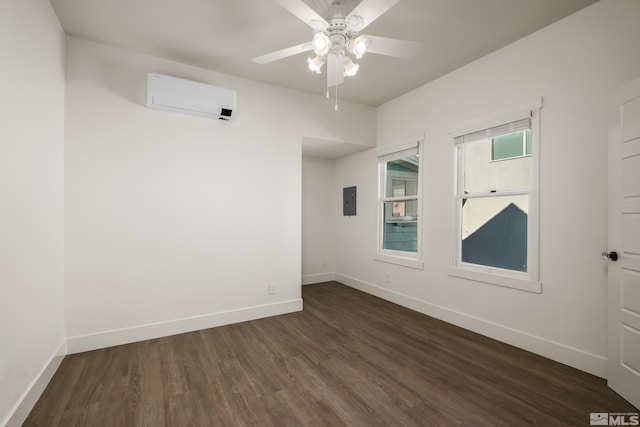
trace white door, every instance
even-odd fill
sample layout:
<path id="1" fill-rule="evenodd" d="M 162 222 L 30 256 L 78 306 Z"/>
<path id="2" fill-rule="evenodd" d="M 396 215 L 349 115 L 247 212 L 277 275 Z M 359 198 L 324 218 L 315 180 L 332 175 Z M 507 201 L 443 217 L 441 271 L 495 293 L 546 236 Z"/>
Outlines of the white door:
<path id="1" fill-rule="evenodd" d="M 608 385 L 632 404 L 640 410 L 640 77 L 614 93 L 610 98 L 608 123 L 609 175 L 609 251 L 617 252 L 618 260 L 614 261 L 615 256 L 610 257 L 608 272 Z"/>

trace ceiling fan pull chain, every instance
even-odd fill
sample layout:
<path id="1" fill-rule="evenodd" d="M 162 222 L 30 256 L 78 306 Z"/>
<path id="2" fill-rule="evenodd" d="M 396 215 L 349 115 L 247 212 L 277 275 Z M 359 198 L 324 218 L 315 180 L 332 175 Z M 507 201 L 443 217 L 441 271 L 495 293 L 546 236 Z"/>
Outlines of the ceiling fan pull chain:
<path id="1" fill-rule="evenodd" d="M 329 73 L 330 71 L 328 65 L 327 66 L 327 81 L 326 98 L 328 99 L 330 98 L 330 94 L 329 89 L 330 89 L 329 84 Z"/>

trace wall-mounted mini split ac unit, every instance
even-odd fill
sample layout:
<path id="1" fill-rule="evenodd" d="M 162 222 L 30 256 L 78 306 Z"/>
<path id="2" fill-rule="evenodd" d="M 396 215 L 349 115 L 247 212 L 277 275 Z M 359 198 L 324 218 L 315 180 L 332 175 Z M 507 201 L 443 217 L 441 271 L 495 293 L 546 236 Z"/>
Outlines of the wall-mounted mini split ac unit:
<path id="1" fill-rule="evenodd" d="M 218 87 L 203 83 L 157 73 L 148 73 L 147 107 L 160 110 L 176 112 L 224 120 L 231 120 L 236 108 L 236 91 Z"/>

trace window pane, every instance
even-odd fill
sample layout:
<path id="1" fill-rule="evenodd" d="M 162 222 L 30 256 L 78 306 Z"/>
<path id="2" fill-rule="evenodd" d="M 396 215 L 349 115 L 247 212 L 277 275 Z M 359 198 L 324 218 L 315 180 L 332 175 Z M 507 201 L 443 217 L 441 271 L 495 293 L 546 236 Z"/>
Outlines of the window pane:
<path id="1" fill-rule="evenodd" d="M 418 204 L 416 199 L 411 200 L 388 202 L 384 202 L 385 212 L 385 222 L 392 221 L 413 221 L 417 220 L 417 212 Z"/>
<path id="2" fill-rule="evenodd" d="M 492 139 L 492 160 L 497 160 L 510 158 L 514 157 L 523 156 L 523 141 L 523 132 L 520 132 L 512 134 L 498 137 Z"/>
<path id="3" fill-rule="evenodd" d="M 406 181 L 406 189 L 407 195 L 411 196 L 412 195 L 417 195 L 418 185 L 417 180 L 415 181 Z"/>
<path id="4" fill-rule="evenodd" d="M 527 130 L 525 133 L 526 143 L 526 147 L 525 154 L 527 155 L 531 155 L 532 153 L 532 147 L 531 130 Z"/>
<path id="5" fill-rule="evenodd" d="M 384 202 L 384 224 L 383 247 L 385 249 L 409 252 L 417 252 L 418 241 L 417 236 L 417 200 L 406 200 L 406 201 Z"/>
<path id="6" fill-rule="evenodd" d="M 464 152 L 464 194 L 472 194 L 509 191 L 528 191 L 530 186 L 531 157 L 516 157 L 495 162 L 491 162 L 492 144 L 492 139 L 486 139 L 464 144 L 463 148 Z M 522 138 L 522 133 L 520 133 L 520 153 L 522 153 L 524 140 Z"/>
<path id="7" fill-rule="evenodd" d="M 392 179 L 392 183 L 393 189 L 392 194 L 394 197 L 399 196 L 405 196 L 406 194 L 406 180 Z"/>
<path id="8" fill-rule="evenodd" d="M 395 217 L 404 217 L 405 215 L 405 210 L 406 202 L 402 201 L 403 202 L 393 202 L 392 205 L 392 216 Z"/>
<path id="9" fill-rule="evenodd" d="M 386 163 L 386 186 L 385 197 L 392 197 L 413 196 L 417 195 L 418 169 L 418 155 L 413 155 L 401 159 L 390 161 Z"/>
<path id="10" fill-rule="evenodd" d="M 527 271 L 527 231 L 528 209 L 528 195 L 511 196 L 464 199 L 462 206 L 462 245 L 461 262 L 525 272 Z"/>

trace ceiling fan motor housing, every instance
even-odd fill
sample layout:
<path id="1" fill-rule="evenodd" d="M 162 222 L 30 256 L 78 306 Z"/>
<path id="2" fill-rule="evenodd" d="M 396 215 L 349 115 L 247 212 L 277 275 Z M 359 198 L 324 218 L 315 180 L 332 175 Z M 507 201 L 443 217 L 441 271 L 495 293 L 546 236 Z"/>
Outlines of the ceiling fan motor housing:
<path id="1" fill-rule="evenodd" d="M 325 30 L 321 31 L 330 38 L 331 44 L 329 53 L 335 56 L 345 56 L 345 49 L 350 41 L 358 36 L 358 31 L 352 30 L 348 24 L 346 23 L 344 18 L 335 18 L 328 20 L 329 25 Z M 358 18 L 362 21 L 362 17 L 356 16 Z"/>

